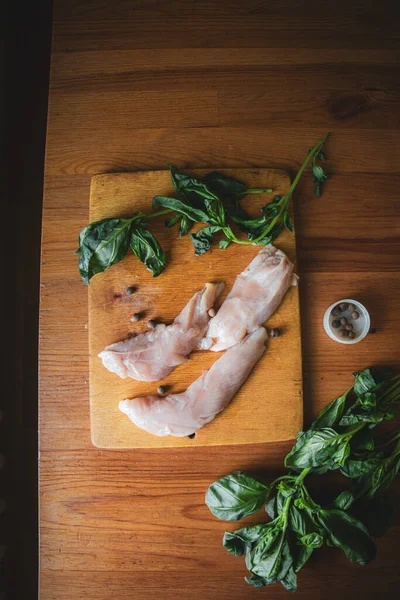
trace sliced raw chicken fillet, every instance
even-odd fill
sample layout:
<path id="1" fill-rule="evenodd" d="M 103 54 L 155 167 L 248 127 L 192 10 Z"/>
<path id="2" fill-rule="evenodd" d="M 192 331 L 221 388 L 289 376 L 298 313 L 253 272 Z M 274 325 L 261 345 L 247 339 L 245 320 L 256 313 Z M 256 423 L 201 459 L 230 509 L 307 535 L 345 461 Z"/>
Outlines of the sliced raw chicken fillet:
<path id="1" fill-rule="evenodd" d="M 206 331 L 210 319 L 208 312 L 220 295 L 224 287 L 223 283 L 207 283 L 203 289 L 196 293 L 171 325 L 159 324 L 152 330 L 129 339 L 107 346 L 99 355 L 105 367 L 123 378 L 129 377 L 141 381 L 157 381 L 165 377 L 178 365 L 186 361 L 188 356 L 199 343 Z"/>
<path id="2" fill-rule="evenodd" d="M 206 336 L 199 345 L 204 349 L 210 349 L 214 351 L 222 351 L 238 343 L 249 333 L 253 332 L 269 319 L 278 307 L 289 287 L 297 284 L 297 276 L 293 274 L 294 266 L 284 253 L 270 244 L 263 247 L 257 255 L 244 271 L 238 275 L 230 292 L 215 317 L 210 320 Z"/>
<path id="3" fill-rule="evenodd" d="M 209 370 L 205 372 L 182 393 L 162 397 L 151 395 L 119 402 L 119 409 L 128 416 L 136 426 L 154 435 L 182 437 L 192 434 L 209 422 L 213 420 L 216 415 L 225 409 L 249 375 L 254 366 L 264 353 L 268 334 L 264 328 L 259 328 L 253 333 L 249 335 L 239 344 L 231 348 L 218 359 Z"/>

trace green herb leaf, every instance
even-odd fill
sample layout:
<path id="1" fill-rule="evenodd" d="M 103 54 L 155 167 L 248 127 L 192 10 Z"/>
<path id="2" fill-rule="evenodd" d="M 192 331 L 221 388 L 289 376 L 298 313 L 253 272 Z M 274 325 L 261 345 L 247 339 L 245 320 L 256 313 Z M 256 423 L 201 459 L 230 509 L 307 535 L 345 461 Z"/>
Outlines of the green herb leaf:
<path id="1" fill-rule="evenodd" d="M 256 575 L 252 575 L 251 577 L 245 577 L 245 581 L 250 585 L 253 587 L 258 588 L 264 587 L 268 585 L 268 582 L 263 578 Z"/>
<path id="2" fill-rule="evenodd" d="M 288 591 L 295 592 L 297 589 L 297 578 L 293 566 L 291 566 L 284 577 L 280 580 L 280 582 L 284 588 Z"/>
<path id="3" fill-rule="evenodd" d="M 356 478 L 365 476 L 371 474 L 374 470 L 382 461 L 382 454 L 373 454 L 372 456 L 364 455 L 359 458 L 355 459 L 349 458 L 340 468 L 341 473 L 347 477 L 355 479 Z"/>
<path id="4" fill-rule="evenodd" d="M 207 186 L 204 182 L 193 176 L 181 173 L 176 168 L 168 163 L 167 164 L 170 169 L 171 179 L 175 189 L 178 193 L 183 195 L 189 204 L 190 204 L 197 208 L 202 209 L 204 205 L 204 198 L 213 199 L 217 197 Z"/>
<path id="5" fill-rule="evenodd" d="M 354 391 L 358 397 L 359 396 L 374 389 L 375 387 L 384 382 L 390 373 L 388 369 L 377 367 L 365 369 L 359 372 L 354 372 L 353 375 L 355 379 L 354 387 Z"/>
<path id="6" fill-rule="evenodd" d="M 166 221 L 165 224 L 166 227 L 169 228 L 175 225 L 182 217 L 180 213 L 176 213 L 171 219 Z"/>
<path id="7" fill-rule="evenodd" d="M 344 511 L 348 509 L 353 504 L 354 500 L 355 500 L 354 495 L 351 490 L 346 490 L 342 492 L 335 498 L 335 499 L 333 503 L 333 508 L 342 510 Z"/>
<path id="8" fill-rule="evenodd" d="M 224 204 L 235 204 L 237 197 L 245 196 L 247 187 L 243 183 L 216 171 L 205 174 L 204 181 L 209 189 L 220 198 L 224 201 Z"/>
<path id="9" fill-rule="evenodd" d="M 186 235 L 192 227 L 194 222 L 185 215 L 182 216 L 180 227 L 179 230 L 179 237 L 182 237 Z"/>
<path id="10" fill-rule="evenodd" d="M 205 212 L 197 208 L 195 208 L 177 199 L 163 196 L 155 196 L 153 199 L 153 208 L 160 206 L 166 208 L 176 211 L 182 215 L 184 215 L 193 221 L 198 222 L 208 222 L 209 217 Z"/>
<path id="11" fill-rule="evenodd" d="M 252 477 L 240 471 L 238 471 L 220 479 L 212 484 L 207 491 L 206 496 L 206 503 L 212 513 L 221 520 L 236 521 L 261 509 L 266 500 L 270 490 L 269 486 L 263 484 Z"/>
<path id="12" fill-rule="evenodd" d="M 311 425 L 311 429 L 316 429 L 321 428 L 332 427 L 339 422 L 344 410 L 347 396 L 350 390 L 348 390 L 341 396 L 337 398 L 331 402 L 320 412 L 318 417 Z"/>
<path id="13" fill-rule="evenodd" d="M 344 463 L 350 452 L 350 447 L 349 443 L 351 435 L 349 437 L 340 435 L 334 430 L 330 428 L 325 428 L 321 429 L 312 429 L 304 433 L 295 445 L 289 454 L 285 457 L 285 466 L 289 468 L 300 470 L 311 467 L 319 467 L 326 470 L 335 468 Z"/>
<path id="14" fill-rule="evenodd" d="M 220 240 L 219 244 L 219 248 L 222 250 L 224 250 L 231 244 L 232 240 L 226 239 L 222 239 L 224 240 Z"/>
<path id="15" fill-rule="evenodd" d="M 283 221 L 284 225 L 290 232 L 294 232 L 294 227 L 292 222 L 291 217 L 288 211 L 286 210 L 284 213 Z"/>
<path id="16" fill-rule="evenodd" d="M 286 532 L 283 528 L 281 532 L 273 541 L 272 544 L 265 543 L 262 552 L 258 554 L 256 558 L 252 554 L 251 571 L 257 575 L 264 578 L 270 583 L 274 583 L 279 581 L 285 577 L 289 569 L 293 563 L 293 559 L 288 541 L 287 540 Z M 257 548 L 261 545 L 259 544 Z"/>
<path id="17" fill-rule="evenodd" d="M 207 199 L 205 201 L 205 206 L 207 210 L 209 216 L 207 222 L 222 228 L 226 226 L 225 210 L 222 203 L 220 199 L 216 198 L 211 200 Z"/>
<path id="18" fill-rule="evenodd" d="M 189 235 L 194 247 L 196 256 L 199 256 L 210 250 L 213 239 L 215 233 L 219 231 L 221 228 L 217 226 L 211 226 L 200 229 L 197 233 Z"/>
<path id="19" fill-rule="evenodd" d="M 148 270 L 152 272 L 153 276 L 156 277 L 164 270 L 166 263 L 166 257 L 162 248 L 152 233 L 147 230 L 140 227 L 133 227 L 132 229 L 130 241 L 130 247 L 139 260 L 144 263 Z"/>
<path id="20" fill-rule="evenodd" d="M 334 509 L 329 510 L 322 510 L 318 512 L 318 518 L 325 530 L 331 542 L 336 546 L 342 549 L 350 562 L 357 562 L 364 565 L 371 561 L 376 556 L 376 544 L 368 531 L 362 523 L 342 510 Z"/>
<path id="21" fill-rule="evenodd" d="M 310 533 L 305 535 L 300 538 L 301 543 L 306 546 L 313 549 L 318 548 L 322 546 L 324 541 L 323 537 L 320 534 L 316 533 Z"/>
<path id="22" fill-rule="evenodd" d="M 81 277 L 86 284 L 89 284 L 90 279 L 96 274 L 104 271 L 124 258 L 129 247 L 130 234 L 130 230 L 133 219 L 123 218 L 110 218 L 95 222 L 93 222 L 81 230 L 79 238 L 79 246 L 77 253 L 79 256 L 79 269 Z"/>
<path id="23" fill-rule="evenodd" d="M 225 532 L 223 539 L 223 545 L 225 549 L 236 556 L 240 556 L 246 553 L 250 548 L 252 543 L 253 543 L 260 539 L 265 529 L 266 525 L 258 525 L 240 529 L 234 532 Z"/>

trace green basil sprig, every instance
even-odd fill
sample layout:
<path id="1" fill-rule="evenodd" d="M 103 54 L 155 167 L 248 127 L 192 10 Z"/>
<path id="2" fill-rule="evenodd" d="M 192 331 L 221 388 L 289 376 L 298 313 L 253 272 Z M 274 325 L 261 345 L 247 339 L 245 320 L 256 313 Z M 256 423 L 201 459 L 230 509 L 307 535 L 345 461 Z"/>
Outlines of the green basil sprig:
<path id="1" fill-rule="evenodd" d="M 400 430 L 393 434 L 384 443 L 378 443 L 371 433 L 383 418 L 392 418 L 400 399 L 400 375 L 391 378 L 385 369 L 367 369 L 354 374 L 354 384 L 342 395 L 326 406 L 307 430 L 299 432 L 296 443 L 285 459 L 285 464 L 291 471 L 270 483 L 261 482 L 242 472 L 235 472 L 212 483 L 206 494 L 206 502 L 212 513 L 220 519 L 234 521 L 254 513 L 264 507 L 271 521 L 225 533 L 223 543 L 225 549 L 236 556 L 244 556 L 249 575 L 245 579 L 252 587 L 262 587 L 279 582 L 288 590 L 295 591 L 297 587 L 297 574 L 307 562 L 315 550 L 325 545 L 339 547 L 350 561 L 365 565 L 376 557 L 375 538 L 385 533 L 393 517 L 394 509 L 387 495 L 388 488 L 400 470 Z M 351 486 L 341 491 L 329 506 L 321 506 L 311 495 L 304 480 L 311 475 L 318 475 L 333 470 L 338 470 L 351 481 Z M 351 415 L 358 416 L 348 424 Z"/>
<path id="2" fill-rule="evenodd" d="M 281 196 L 275 195 L 271 201 L 261 209 L 262 215 L 252 219 L 240 204 L 241 200 L 248 194 L 272 193 L 272 188 L 249 188 L 240 181 L 215 171 L 206 174 L 203 179 L 179 172 L 177 168 L 167 163 L 170 169 L 171 181 L 179 198 L 156 195 L 153 199 L 152 207 L 156 211 L 148 214 L 138 213 L 129 218 L 109 218 L 89 224 L 80 232 L 78 252 L 79 258 L 79 271 L 84 282 L 88 284 L 94 275 L 104 271 L 124 258 L 130 248 L 152 273 L 156 277 L 162 272 L 166 264 L 166 257 L 160 245 L 148 227 L 148 220 L 163 215 L 170 215 L 165 225 L 170 228 L 179 223 L 178 236 L 183 237 L 187 235 L 195 223 L 204 223 L 205 227 L 190 236 L 196 255 L 200 256 L 209 250 L 216 235 L 220 234 L 219 246 L 223 251 L 232 243 L 247 245 L 263 245 L 273 242 L 285 228 L 293 233 L 293 226 L 290 214 L 290 200 L 304 170 L 311 163 L 314 181 L 318 176 L 317 194 L 319 197 L 322 183 L 327 177 L 320 166 L 316 165 L 316 160 L 323 160 L 322 147 L 330 134 L 326 134 L 311 150 L 297 174 L 287 193 Z M 247 240 L 237 237 L 237 229 L 247 234 Z"/>

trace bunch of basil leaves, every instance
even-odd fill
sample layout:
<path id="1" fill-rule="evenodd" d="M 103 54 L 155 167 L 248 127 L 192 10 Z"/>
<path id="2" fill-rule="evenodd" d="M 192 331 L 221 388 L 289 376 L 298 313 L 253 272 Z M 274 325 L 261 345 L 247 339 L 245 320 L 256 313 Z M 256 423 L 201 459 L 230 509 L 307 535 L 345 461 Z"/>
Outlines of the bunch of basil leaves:
<path id="1" fill-rule="evenodd" d="M 327 178 L 321 166 L 316 165 L 316 160 L 324 160 L 322 148 L 329 134 L 326 134 L 309 152 L 307 157 L 295 178 L 288 192 L 282 196 L 277 195 L 265 206 L 261 209 L 262 215 L 256 218 L 251 218 L 240 205 L 241 199 L 248 194 L 272 193 L 272 188 L 249 188 L 241 182 L 215 171 L 209 173 L 202 179 L 181 173 L 173 166 L 168 163 L 172 181 L 177 197 L 154 196 L 153 202 L 154 212 L 146 214 L 140 212 L 128 218 L 108 218 L 89 224 L 80 233 L 78 250 L 80 275 L 85 283 L 89 284 L 91 278 L 96 274 L 104 271 L 125 257 L 130 248 L 137 257 L 152 273 L 154 277 L 158 276 L 166 267 L 166 256 L 160 244 L 148 228 L 148 221 L 153 218 L 169 214 L 169 219 L 165 223 L 168 228 L 179 223 L 179 238 L 188 234 L 194 223 L 204 223 L 205 227 L 189 235 L 194 247 L 195 255 L 200 256 L 210 249 L 216 233 L 223 235 L 219 242 L 219 247 L 224 250 L 230 243 L 261 245 L 270 243 L 286 228 L 293 232 L 293 226 L 289 211 L 292 194 L 305 168 L 311 163 L 314 182 L 319 176 L 317 192 L 320 196 L 322 185 Z M 247 235 L 247 239 L 239 239 L 232 228 L 232 224 Z"/>
<path id="2" fill-rule="evenodd" d="M 251 586 L 260 587 L 279 582 L 289 591 L 297 590 L 297 575 L 315 550 L 323 545 L 336 546 L 343 550 L 349 561 L 365 565 L 376 556 L 375 538 L 383 535 L 389 526 L 393 515 L 393 508 L 387 496 L 387 489 L 400 470 L 400 431 L 393 433 L 387 441 L 378 446 L 371 430 L 384 420 L 393 418 L 400 399 L 400 375 L 390 378 L 386 369 L 366 369 L 354 374 L 354 385 L 341 396 L 328 405 L 306 431 L 300 431 L 296 443 L 285 459 L 285 465 L 290 471 L 269 484 L 259 481 L 247 474 L 239 471 L 223 477 L 211 485 L 206 494 L 206 504 L 214 515 L 222 520 L 235 521 L 261 510 L 263 506 L 271 519 L 269 522 L 239 529 L 234 532 L 225 532 L 222 545 L 232 554 L 245 557 L 246 566 L 250 573 L 245 579 Z M 340 493 L 329 506 L 323 507 L 312 498 L 304 480 L 311 474 L 320 475 L 332 470 L 338 470 L 351 481 L 351 486 Z"/>

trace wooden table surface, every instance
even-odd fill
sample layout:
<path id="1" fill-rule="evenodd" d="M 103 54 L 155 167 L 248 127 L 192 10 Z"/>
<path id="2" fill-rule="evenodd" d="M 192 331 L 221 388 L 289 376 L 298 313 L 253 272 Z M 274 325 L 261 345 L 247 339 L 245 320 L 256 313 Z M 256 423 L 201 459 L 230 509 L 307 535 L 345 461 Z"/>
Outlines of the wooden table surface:
<path id="1" fill-rule="evenodd" d="M 352 371 L 377 363 L 400 366 L 399 190 L 400 186 L 400 33 L 391 2 L 361 0 L 316 1 L 204 0 L 55 0 L 43 221 L 40 324 L 40 600 L 137 600 L 220 600 L 288 597 L 279 584 L 258 593 L 244 583 L 244 562 L 226 553 L 220 542 L 226 525 L 214 518 L 204 504 L 204 492 L 213 480 L 237 468 L 277 474 L 291 443 L 172 450 L 100 451 L 91 446 L 89 431 L 87 289 L 79 277 L 75 250 L 79 230 L 87 223 L 90 178 L 97 173 L 163 168 L 167 159 L 181 167 L 280 167 L 295 172 L 310 147 L 327 131 L 333 132 L 326 148 L 330 178 L 321 201 L 314 197 L 310 176 L 305 177 L 295 198 L 302 316 L 305 422 L 349 384 Z M 297 598 L 395 597 L 399 584 L 398 565 L 400 517 L 384 539 L 379 540 L 379 558 L 367 567 L 349 564 L 339 550 L 320 551 L 300 575 Z M 359 345 L 344 347 L 329 340 L 320 323 L 325 309 L 336 298 L 354 296 L 367 304 L 376 332 Z"/>

